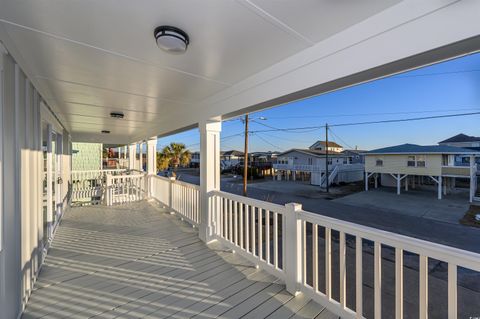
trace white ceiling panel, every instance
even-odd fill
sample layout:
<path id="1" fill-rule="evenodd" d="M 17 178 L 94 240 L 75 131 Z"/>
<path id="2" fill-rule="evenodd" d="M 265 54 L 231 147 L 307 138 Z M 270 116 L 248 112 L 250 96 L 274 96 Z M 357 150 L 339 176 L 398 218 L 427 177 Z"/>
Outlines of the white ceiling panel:
<path id="1" fill-rule="evenodd" d="M 30 61 L 34 61 L 37 76 L 80 84 L 150 97 L 179 101 L 198 101 L 226 87 L 226 85 L 216 82 L 200 79 L 189 75 L 155 67 L 123 58 L 98 50 L 47 36 L 9 25 L 7 29 L 18 49 L 22 51 L 24 58 Z"/>
<path id="2" fill-rule="evenodd" d="M 319 42 L 390 7 L 402 1 L 400 0 L 334 0 L 303 0 L 299 1 L 285 0 L 249 0 L 253 5 L 267 12 L 307 38 L 315 42 Z"/>
<path id="3" fill-rule="evenodd" d="M 148 122 L 157 121 L 162 118 L 162 113 L 156 113 L 135 111 L 127 110 L 115 107 L 101 107 L 83 104 L 71 103 L 64 103 L 63 106 L 62 113 L 59 113 L 64 115 L 71 114 L 104 117 L 110 117 L 110 112 L 122 112 L 125 116 L 124 120 L 130 120 L 135 121 Z"/>
<path id="4" fill-rule="evenodd" d="M 154 113 L 165 112 L 170 108 L 181 108 L 186 107 L 190 104 L 169 101 L 137 95 L 120 92 L 64 82 L 41 78 L 37 78 L 38 82 L 56 92 L 56 99 L 63 105 L 68 102 L 95 106 L 100 107 L 113 107 L 122 110 L 131 110 Z"/>
<path id="5" fill-rule="evenodd" d="M 305 42 L 279 29 L 271 23 L 233 0 L 168 0 L 164 1 L 154 0 L 86 0 L 64 1 L 38 0 L 3 0 L 0 18 L 5 20 L 110 51 L 143 60 L 156 65 L 175 69 L 224 82 L 233 83 L 261 70 L 267 65 L 271 65 L 308 46 Z M 191 43 L 186 54 L 176 56 L 165 53 L 157 48 L 152 31 L 159 25 L 171 25 L 181 28 L 189 34 Z"/>

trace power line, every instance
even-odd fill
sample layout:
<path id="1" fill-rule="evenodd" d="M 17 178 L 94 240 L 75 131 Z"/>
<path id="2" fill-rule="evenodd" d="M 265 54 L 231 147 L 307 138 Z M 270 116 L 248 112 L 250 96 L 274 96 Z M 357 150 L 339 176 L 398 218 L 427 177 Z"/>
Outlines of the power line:
<path id="1" fill-rule="evenodd" d="M 420 114 L 433 113 L 454 112 L 463 111 L 480 110 L 480 105 L 479 107 L 469 108 L 462 108 L 437 110 L 433 111 L 434 110 L 416 111 L 392 112 L 370 113 L 364 113 L 342 114 L 338 114 L 316 115 L 294 116 L 287 116 L 267 117 L 270 119 L 284 119 L 307 118 L 329 118 L 344 117 L 365 116 L 388 115 L 397 115 Z"/>
<path id="2" fill-rule="evenodd" d="M 285 149 L 283 148 L 278 146 L 274 144 L 273 144 L 259 135 L 257 134 L 255 135 L 253 136 L 255 136 L 262 140 L 264 142 L 272 146 L 273 147 L 282 151 Z"/>
<path id="3" fill-rule="evenodd" d="M 330 127 L 329 130 L 336 139 L 340 140 L 340 142 L 341 142 L 345 145 L 351 149 L 355 149 L 352 146 L 347 143 L 341 138 L 337 135 L 337 133 L 336 135 Z"/>
<path id="4" fill-rule="evenodd" d="M 293 131 L 289 128 L 279 128 L 262 123 L 258 122 L 254 122 L 256 123 L 271 129 L 272 130 L 256 131 L 250 131 L 252 132 L 279 131 L 286 131 L 292 133 L 306 133 L 315 131 L 322 128 L 324 127 L 311 127 L 301 128 L 297 128 L 297 130 L 305 130 L 307 131 L 299 132 L 290 132 Z"/>
<path id="5" fill-rule="evenodd" d="M 399 119 L 394 119 L 374 121 L 356 122 L 345 123 L 333 124 L 329 125 L 329 127 L 355 126 L 360 125 L 381 124 L 386 123 L 405 122 L 425 120 L 433 119 L 446 118 L 467 116 L 480 115 L 480 112 L 472 112 L 470 113 L 461 113 L 457 114 L 443 115 L 424 117 L 411 118 Z M 316 130 L 320 129 L 325 128 L 325 124 L 321 126 L 308 126 L 304 127 L 284 128 L 278 128 L 274 129 L 264 130 L 250 131 L 253 133 L 262 132 L 283 131 L 288 132 L 302 130 Z"/>

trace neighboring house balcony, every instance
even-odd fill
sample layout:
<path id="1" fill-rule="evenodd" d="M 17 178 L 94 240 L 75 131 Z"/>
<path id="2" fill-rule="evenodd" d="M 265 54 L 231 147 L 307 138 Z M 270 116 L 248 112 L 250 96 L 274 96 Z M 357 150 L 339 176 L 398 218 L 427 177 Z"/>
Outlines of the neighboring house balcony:
<path id="1" fill-rule="evenodd" d="M 477 167 L 475 166 L 472 167 L 468 166 L 442 166 L 442 176 L 453 177 L 469 177 L 474 175 L 477 174 Z"/>
<path id="2" fill-rule="evenodd" d="M 321 165 L 296 164 L 281 164 L 277 163 L 273 164 L 273 168 L 278 170 L 300 171 L 305 172 L 325 172 L 326 168 L 325 166 Z M 347 171 L 364 170 L 364 165 L 359 163 L 357 164 L 351 164 L 329 165 L 328 167 L 329 171 L 333 170 L 336 166 L 341 171 Z"/>

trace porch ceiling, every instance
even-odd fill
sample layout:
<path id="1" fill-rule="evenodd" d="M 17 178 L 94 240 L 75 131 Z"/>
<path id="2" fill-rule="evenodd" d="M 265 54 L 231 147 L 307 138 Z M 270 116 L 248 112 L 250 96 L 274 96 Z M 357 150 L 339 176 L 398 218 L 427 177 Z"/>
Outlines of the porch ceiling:
<path id="1" fill-rule="evenodd" d="M 281 102 L 319 93 L 321 89 L 298 95 L 291 94 L 403 58 L 480 34 L 475 14 L 480 3 L 448 0 L 427 2 L 391 0 L 338 1 L 318 0 L 291 1 L 283 0 L 212 0 L 194 1 L 182 0 L 168 1 L 148 0 L 134 1 L 124 0 L 106 1 L 0 0 L 0 38 L 39 89 L 46 101 L 70 130 L 74 140 L 93 141 L 127 142 L 195 125 L 201 117 L 232 115 L 253 106 L 258 108 L 270 106 L 264 102 L 283 96 L 290 96 Z M 175 25 L 189 33 L 192 42 L 184 55 L 170 55 L 160 50 L 154 41 L 153 30 L 157 25 Z M 125 119 L 117 121 L 108 117 L 111 111 L 124 111 Z M 386 39 L 395 40 L 401 48 L 391 47 Z M 109 138 L 99 134 L 101 130 L 111 130 Z M 430 40 L 433 31 L 439 36 Z M 418 38 L 406 39 L 416 33 Z M 362 51 L 352 51 L 353 46 Z M 391 54 L 382 50 L 393 50 Z"/>

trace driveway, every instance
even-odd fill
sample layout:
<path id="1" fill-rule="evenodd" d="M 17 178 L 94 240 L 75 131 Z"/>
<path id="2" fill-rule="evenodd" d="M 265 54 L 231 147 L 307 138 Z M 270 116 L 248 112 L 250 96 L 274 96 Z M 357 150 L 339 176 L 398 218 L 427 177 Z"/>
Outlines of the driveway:
<path id="1" fill-rule="evenodd" d="M 454 224 L 459 224 L 459 219 L 461 219 L 467 211 L 470 205 L 468 201 L 468 191 L 465 192 L 461 191 L 445 196 L 440 200 L 436 199 L 437 192 L 428 189 L 418 190 L 411 190 L 407 192 L 402 191 L 401 195 L 396 195 L 396 189 L 392 188 L 381 187 L 380 188 L 353 194 L 343 197 L 335 199 L 334 201 L 340 203 L 359 207 L 379 209 L 404 215 L 434 220 Z"/>

